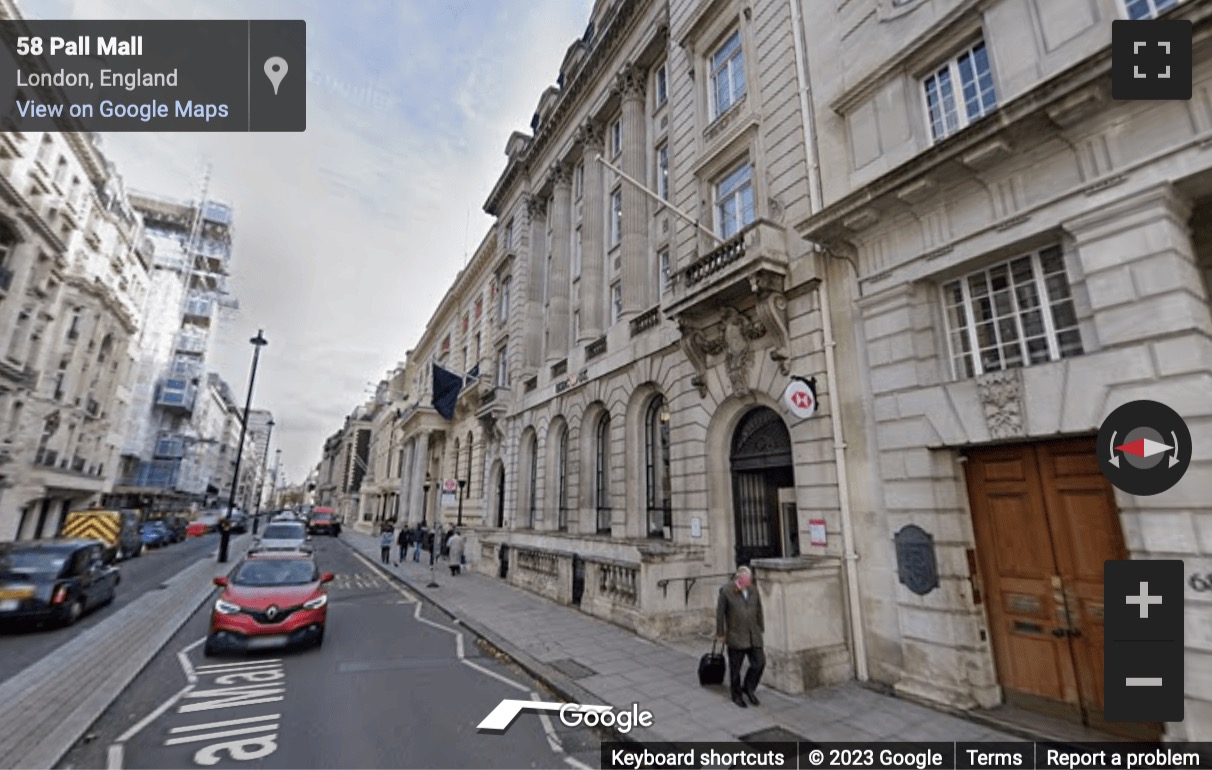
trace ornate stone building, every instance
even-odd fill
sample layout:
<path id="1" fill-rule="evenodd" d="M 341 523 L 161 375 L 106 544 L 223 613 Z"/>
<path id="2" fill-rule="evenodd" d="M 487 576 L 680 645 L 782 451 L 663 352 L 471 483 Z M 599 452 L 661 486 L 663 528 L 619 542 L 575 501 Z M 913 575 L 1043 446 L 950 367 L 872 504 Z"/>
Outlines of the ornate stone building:
<path id="1" fill-rule="evenodd" d="M 118 450 L 131 396 L 128 386 L 133 340 L 138 331 L 142 305 L 149 285 L 149 253 L 141 244 L 141 223 L 129 204 L 122 183 L 90 134 L 77 132 L 69 122 L 62 133 L 0 132 L 0 540 L 53 536 L 67 511 L 96 502 L 112 487 L 118 468 Z M 11 17 L 13 9 L 5 7 L 2 14 Z"/>
<path id="2" fill-rule="evenodd" d="M 1018 0 L 981 3 L 952 0 L 807 0 L 804 14 L 818 31 L 807 51 L 821 174 L 813 178 L 814 214 L 796 221 L 797 231 L 829 249 L 841 378 L 852 384 L 843 395 L 850 494 L 854 506 L 863 628 L 872 677 L 909 694 L 965 708 L 984 707 L 1013 720 L 1020 708 L 1119 733 L 1155 736 L 1163 725 L 1104 723 L 1103 560 L 1182 559 L 1186 562 L 1186 720 L 1163 729 L 1171 739 L 1212 740 L 1212 599 L 1192 578 L 1212 571 L 1212 339 L 1208 278 L 1212 275 L 1212 102 L 1212 3 L 1151 0 L 1070 3 Z M 1112 409 L 1139 398 L 1165 402 L 1187 420 L 1195 448 L 1185 479 L 1168 492 L 1144 498 L 1113 489 L 1099 470 L 1094 435 Z M 1195 39 L 1194 97 L 1189 101 L 1112 101 L 1110 29 L 1115 19 L 1156 17 L 1192 19 Z M 892 543 L 914 527 L 932 536 L 938 585 L 907 580 Z"/>

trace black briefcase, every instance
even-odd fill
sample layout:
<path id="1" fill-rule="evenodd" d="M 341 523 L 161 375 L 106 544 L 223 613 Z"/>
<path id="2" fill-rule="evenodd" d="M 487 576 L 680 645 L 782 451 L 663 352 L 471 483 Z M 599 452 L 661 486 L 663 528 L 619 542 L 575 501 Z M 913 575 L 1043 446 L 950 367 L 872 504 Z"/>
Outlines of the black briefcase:
<path id="1" fill-rule="evenodd" d="M 712 651 L 702 656 L 700 660 L 698 672 L 699 680 L 701 685 L 721 685 L 725 678 L 726 666 L 724 655 L 716 652 L 716 645 L 713 641 Z"/>

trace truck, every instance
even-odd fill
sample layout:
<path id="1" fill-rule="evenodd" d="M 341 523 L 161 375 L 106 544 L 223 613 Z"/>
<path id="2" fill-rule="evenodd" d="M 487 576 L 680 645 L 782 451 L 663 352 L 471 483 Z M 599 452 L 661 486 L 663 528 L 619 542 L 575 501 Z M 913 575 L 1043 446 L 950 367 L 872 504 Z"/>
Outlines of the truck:
<path id="1" fill-rule="evenodd" d="M 110 510 L 104 509 L 79 510 L 68 513 L 58 537 L 92 539 L 101 541 L 105 544 L 107 561 L 124 560 L 142 555 L 144 547 L 140 533 L 142 518 L 141 511 L 133 509 Z"/>

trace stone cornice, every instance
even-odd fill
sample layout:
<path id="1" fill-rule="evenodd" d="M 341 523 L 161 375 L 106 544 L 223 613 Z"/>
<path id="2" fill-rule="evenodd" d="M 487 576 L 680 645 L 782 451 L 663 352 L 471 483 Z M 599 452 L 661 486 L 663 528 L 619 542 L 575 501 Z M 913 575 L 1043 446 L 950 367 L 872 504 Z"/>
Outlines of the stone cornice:
<path id="1" fill-rule="evenodd" d="M 595 43 L 571 83 L 567 84 L 547 119 L 539 127 L 525 152 L 511 159 L 484 205 L 485 212 L 492 216 L 498 216 L 505 198 L 525 171 L 528 159 L 540 156 L 550 143 L 560 136 L 565 129 L 566 117 L 594 95 L 593 85 L 602 77 L 602 71 L 613 58 L 622 42 L 635 25 L 635 21 L 652 5 L 652 0 L 618 0 L 614 14 L 601 28 Z"/>

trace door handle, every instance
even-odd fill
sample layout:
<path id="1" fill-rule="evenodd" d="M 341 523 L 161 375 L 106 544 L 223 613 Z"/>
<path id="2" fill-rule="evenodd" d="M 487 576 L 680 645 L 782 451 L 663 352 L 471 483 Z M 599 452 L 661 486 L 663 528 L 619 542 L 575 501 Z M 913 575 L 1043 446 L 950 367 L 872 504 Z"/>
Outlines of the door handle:
<path id="1" fill-rule="evenodd" d="M 1082 634 L 1082 630 L 1075 628 L 1056 628 L 1052 630 L 1052 636 L 1059 638 L 1063 638 L 1067 637 L 1072 638 L 1080 637 Z"/>
<path id="2" fill-rule="evenodd" d="M 1065 637 L 1067 634 L 1067 629 L 1061 628 L 1056 628 L 1052 630 L 1052 634 L 1054 637 L 1061 638 Z"/>

